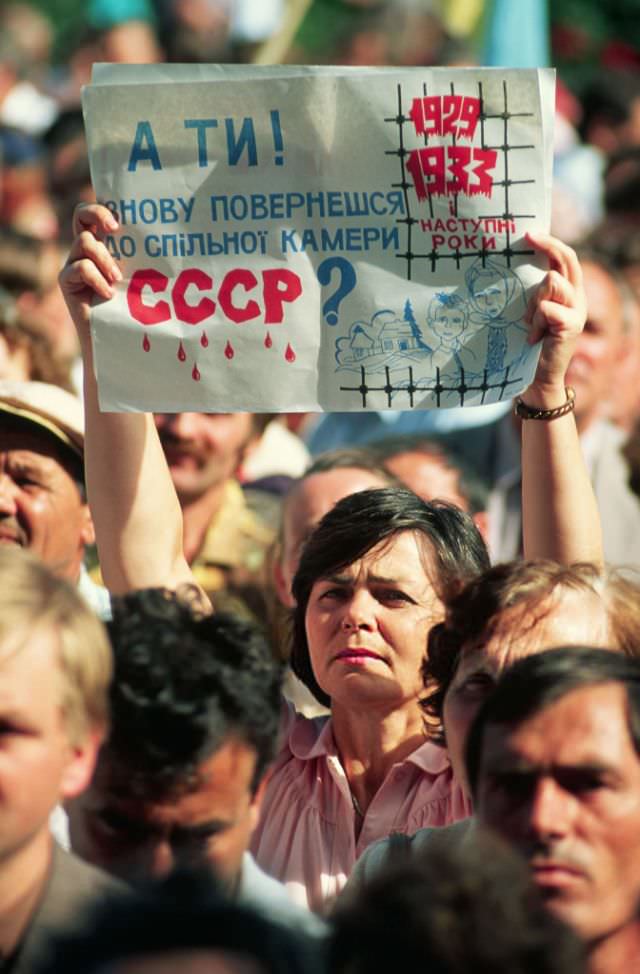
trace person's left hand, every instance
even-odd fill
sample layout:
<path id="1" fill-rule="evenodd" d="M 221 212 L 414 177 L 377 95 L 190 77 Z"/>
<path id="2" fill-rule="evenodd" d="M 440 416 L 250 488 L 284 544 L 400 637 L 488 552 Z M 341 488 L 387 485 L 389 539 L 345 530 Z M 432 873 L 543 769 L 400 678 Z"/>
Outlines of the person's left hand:
<path id="1" fill-rule="evenodd" d="M 534 379 L 525 396 L 527 403 L 532 394 L 543 401 L 534 403 L 544 408 L 552 408 L 565 402 L 565 376 L 579 336 L 586 321 L 587 308 L 581 266 L 574 250 L 553 236 L 540 233 L 526 233 L 526 239 L 537 251 L 546 255 L 549 262 L 549 270 L 536 289 L 529 302 L 524 320 L 530 327 L 528 342 L 532 344 L 542 341 L 540 358 Z"/>

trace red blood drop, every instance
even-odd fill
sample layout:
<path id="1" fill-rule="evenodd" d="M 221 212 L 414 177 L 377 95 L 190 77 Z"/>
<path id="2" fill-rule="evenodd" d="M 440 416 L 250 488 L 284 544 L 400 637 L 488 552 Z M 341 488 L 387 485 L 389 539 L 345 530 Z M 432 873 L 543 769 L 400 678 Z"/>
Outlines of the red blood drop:
<path id="1" fill-rule="evenodd" d="M 224 351 L 224 353 L 227 359 L 230 360 L 233 358 L 235 353 L 233 348 L 229 341 L 227 341 Z"/>
<path id="2" fill-rule="evenodd" d="M 183 363 L 186 359 L 186 353 L 183 346 L 182 341 L 180 341 L 179 347 L 177 355 L 178 359 Z"/>
<path id="3" fill-rule="evenodd" d="M 196 364 L 194 364 L 192 371 L 192 377 L 194 381 L 200 381 L 201 376 Z"/>
<path id="4" fill-rule="evenodd" d="M 269 332 L 268 331 L 264 340 L 264 347 L 268 349 L 272 347 L 272 339 Z"/>
<path id="5" fill-rule="evenodd" d="M 151 346 L 149 340 L 148 335 L 145 334 L 143 340 L 142 346 L 144 351 L 147 352 L 149 351 Z"/>
<path id="6" fill-rule="evenodd" d="M 295 361 L 296 357 L 295 353 L 288 342 L 285 354 L 285 358 L 287 362 L 291 363 Z"/>
<path id="7" fill-rule="evenodd" d="M 205 332 L 203 331 L 201 336 L 200 343 L 203 348 L 207 348 L 209 344 L 209 341 L 207 336 Z"/>

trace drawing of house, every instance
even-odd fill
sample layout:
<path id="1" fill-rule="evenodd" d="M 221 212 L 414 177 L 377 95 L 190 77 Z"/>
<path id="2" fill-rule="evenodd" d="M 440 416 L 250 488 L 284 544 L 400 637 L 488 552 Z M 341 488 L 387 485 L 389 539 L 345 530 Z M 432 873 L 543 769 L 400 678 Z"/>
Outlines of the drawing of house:
<path id="1" fill-rule="evenodd" d="M 356 359 L 362 359 L 373 353 L 375 342 L 365 331 L 362 325 L 358 324 L 353 328 L 351 340 L 349 346 L 352 351 Z"/>
<path id="2" fill-rule="evenodd" d="M 352 329 L 349 347 L 355 359 L 361 360 L 374 355 L 392 355 L 397 353 L 415 350 L 424 347 L 408 322 L 394 318 L 382 324 L 374 338 L 371 333 L 371 326 L 365 331 L 366 326 L 359 323 Z"/>
<path id="3" fill-rule="evenodd" d="M 380 331 L 377 352 L 393 352 L 413 350 L 422 347 L 417 339 L 411 326 L 408 322 L 396 319 L 385 323 Z"/>

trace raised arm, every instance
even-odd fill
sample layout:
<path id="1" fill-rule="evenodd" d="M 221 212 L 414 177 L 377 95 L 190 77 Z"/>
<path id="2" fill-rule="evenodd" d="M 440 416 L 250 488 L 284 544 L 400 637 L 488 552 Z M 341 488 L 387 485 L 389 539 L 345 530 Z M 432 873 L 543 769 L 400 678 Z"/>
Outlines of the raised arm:
<path id="1" fill-rule="evenodd" d="M 109 300 L 113 295 L 113 288 L 123 277 L 103 242 L 105 235 L 118 227 L 108 208 L 92 204 L 78 207 L 74 215 L 75 240 L 59 280 L 64 297 L 77 329 L 83 355 L 86 441 L 85 446 L 85 463 L 88 497 L 95 525 L 97 544 L 103 578 L 110 591 L 117 594 L 136 588 L 163 586 L 173 588 L 194 580 L 183 554 L 182 539 L 182 515 L 152 417 L 141 413 L 104 413 L 99 411 L 89 326 L 90 307 L 94 300 Z"/>
<path id="2" fill-rule="evenodd" d="M 564 415 L 548 418 L 522 420 L 522 480 L 523 550 L 526 558 L 550 558 L 562 563 L 590 561 L 600 565 L 603 561 L 602 538 L 599 512 L 583 457 L 573 412 L 568 410 Z M 544 411 L 560 409 L 567 401 L 565 375 L 578 338 L 586 319 L 586 299 L 582 281 L 582 271 L 575 252 L 556 238 L 542 234 L 528 234 L 526 240 L 549 259 L 549 270 L 531 300 L 527 312 L 531 343 L 542 341 L 540 360 L 533 382 L 520 398 L 524 406 Z"/>

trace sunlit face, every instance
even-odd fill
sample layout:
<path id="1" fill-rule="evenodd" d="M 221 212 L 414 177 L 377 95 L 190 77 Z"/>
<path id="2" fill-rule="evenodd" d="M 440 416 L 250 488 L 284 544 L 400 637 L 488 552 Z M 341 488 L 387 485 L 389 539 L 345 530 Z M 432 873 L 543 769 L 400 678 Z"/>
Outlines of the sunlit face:
<path id="1" fill-rule="evenodd" d="M 9 544 L 29 549 L 40 558 L 53 572 L 74 582 L 78 579 L 85 546 L 94 540 L 93 526 L 88 507 L 83 501 L 78 487 L 60 453 L 48 436 L 39 434 L 34 427 L 34 432 L 9 430 L 0 431 L 0 544 Z"/>
<path id="2" fill-rule="evenodd" d="M 210 489 L 221 486 L 237 472 L 252 437 L 252 418 L 250 413 L 178 413 L 174 414 L 156 414 L 155 420 L 175 488 L 182 501 L 194 500 L 203 495 Z"/>
<path id="3" fill-rule="evenodd" d="M 16 632 L 15 639 L 0 646 L 0 864 L 33 844 L 46 841 L 49 834 L 49 816 L 59 801 L 74 794 L 86 785 L 93 768 L 98 741 L 71 744 L 62 708 L 63 676 L 58 659 L 58 639 L 52 631 Z"/>
<path id="4" fill-rule="evenodd" d="M 434 330 L 445 343 L 451 343 L 460 338 L 464 331 L 466 323 L 466 319 L 463 307 L 459 306 L 442 304 L 438 301 L 438 306 L 432 322 L 432 326 Z"/>
<path id="5" fill-rule="evenodd" d="M 412 451 L 408 450 L 384 460 L 387 468 L 401 481 L 426 502 L 432 501 L 436 498 L 455 504 L 464 511 L 468 511 L 468 503 L 459 490 L 460 473 L 448 465 L 444 458 L 422 452 L 418 450 Z"/>
<path id="6" fill-rule="evenodd" d="M 332 699 L 332 705 L 400 706 L 410 700 L 417 700 L 423 691 L 420 670 L 429 629 L 441 617 L 442 607 L 430 579 L 429 557 L 415 533 L 406 531 L 369 550 L 362 558 L 330 577 L 320 579 L 313 585 L 306 613 L 306 631 L 312 667 L 318 684 Z"/>
<path id="7" fill-rule="evenodd" d="M 587 318 L 583 331 L 579 336 L 566 375 L 567 384 L 573 387 L 576 393 L 576 414 L 578 421 L 589 422 L 603 410 L 615 382 L 616 371 L 623 361 L 629 345 L 624 329 L 624 311 L 621 294 L 615 283 L 605 270 L 597 265 L 585 262 L 583 269 L 585 290 L 587 299 Z"/>
<path id="8" fill-rule="evenodd" d="M 199 767 L 200 779 L 191 790 L 171 800 L 146 802 L 140 798 L 128 797 L 120 775 L 115 784 L 102 757 L 88 791 L 68 805 L 70 839 L 74 852 L 90 862 L 125 879 L 143 880 L 165 876 L 176 864 L 211 865 L 219 877 L 232 884 L 239 874 L 243 856 L 258 819 L 261 789 L 254 793 L 253 782 L 256 760 L 256 751 L 240 739 L 230 738 Z"/>
<path id="9" fill-rule="evenodd" d="M 324 472 L 317 473 L 303 479 L 286 500 L 283 510 L 283 542 L 280 562 L 281 582 L 278 586 L 278 593 L 283 604 L 293 608 L 291 586 L 304 544 L 322 518 L 337 502 L 345 497 L 363 490 L 388 486 L 388 481 L 372 472 L 358 468 L 338 468 Z"/>
<path id="10" fill-rule="evenodd" d="M 468 792 L 468 786 L 464 758 L 467 738 L 473 719 L 506 667 L 518 659 L 561 645 L 588 645 L 606 648 L 609 640 L 606 616 L 602 602 L 594 595 L 566 591 L 554 600 L 551 607 L 548 602 L 537 612 L 538 618 L 520 607 L 504 613 L 499 633 L 484 646 L 467 652 L 463 648 L 457 668 L 445 697 L 443 709 L 443 721 L 447 747 L 455 777 Z"/>
<path id="11" fill-rule="evenodd" d="M 525 857 L 548 907 L 576 930 L 589 946 L 599 946 L 604 939 L 624 937 L 625 929 L 636 927 L 640 894 L 640 760 L 630 737 L 626 691 L 622 686 L 610 683 L 574 690 L 515 727 L 488 725 L 484 733 L 477 792 L 477 815 L 481 822 L 500 834 Z"/>
<path id="12" fill-rule="evenodd" d="M 492 319 L 500 317 L 508 302 L 507 285 L 504 279 L 497 276 L 492 278 L 488 275 L 481 275 L 475 280 L 471 294 L 474 303 L 478 311 Z"/>

